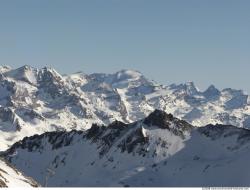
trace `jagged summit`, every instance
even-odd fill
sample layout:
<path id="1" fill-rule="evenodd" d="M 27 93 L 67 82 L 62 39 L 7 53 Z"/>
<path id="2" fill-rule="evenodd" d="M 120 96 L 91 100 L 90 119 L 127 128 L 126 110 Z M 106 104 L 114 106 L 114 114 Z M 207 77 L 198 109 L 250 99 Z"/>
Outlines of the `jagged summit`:
<path id="1" fill-rule="evenodd" d="M 193 81 L 190 81 L 186 83 L 185 82 L 184 87 L 185 87 L 188 94 L 196 94 L 200 91 L 199 90 L 195 85 Z"/>
<path id="2" fill-rule="evenodd" d="M 208 98 L 217 97 L 221 95 L 221 93 L 214 85 L 210 85 L 207 89 L 207 91 L 206 89 L 203 93 L 206 98 Z"/>
<path id="3" fill-rule="evenodd" d="M 158 126 L 162 128 L 169 128 L 169 123 L 173 121 L 174 119 L 173 115 L 172 114 L 168 114 L 165 112 L 161 110 L 156 109 L 156 110 L 152 112 L 149 116 L 144 119 L 144 123 L 150 126 L 151 125 Z"/>
<path id="4" fill-rule="evenodd" d="M 40 75 L 46 77 L 46 80 L 58 80 L 58 79 L 62 80 L 62 78 L 63 78 L 61 74 L 60 74 L 54 69 L 50 67 L 45 67 L 40 70 Z"/>
<path id="5" fill-rule="evenodd" d="M 185 133 L 191 130 L 192 130 L 193 126 L 186 122 L 186 121 L 175 118 L 172 114 L 168 114 L 165 112 L 161 110 L 157 110 L 156 108 L 156 110 L 151 113 L 150 115 L 143 120 L 143 123 L 150 127 L 150 126 L 154 126 L 163 129 L 167 129 L 174 133 L 175 134 L 184 137 Z"/>
<path id="6" fill-rule="evenodd" d="M 171 90 L 172 89 L 175 90 L 175 91 L 183 93 L 181 92 L 183 92 L 188 95 L 196 95 L 200 93 L 199 89 L 195 86 L 194 82 L 190 81 L 191 82 L 187 82 L 183 84 L 178 84 L 180 85 L 173 84 L 169 86 Z"/>

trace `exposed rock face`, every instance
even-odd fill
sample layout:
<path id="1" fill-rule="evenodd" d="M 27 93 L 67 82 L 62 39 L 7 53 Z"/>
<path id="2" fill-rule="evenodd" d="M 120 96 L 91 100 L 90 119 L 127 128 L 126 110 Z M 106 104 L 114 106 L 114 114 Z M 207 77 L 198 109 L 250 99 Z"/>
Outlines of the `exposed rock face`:
<path id="1" fill-rule="evenodd" d="M 147 152 L 147 148 L 149 144 L 149 137 L 144 135 L 143 131 L 143 127 L 136 129 L 134 132 L 127 136 L 127 138 L 123 139 L 123 141 L 117 146 L 122 149 L 120 150 L 123 152 L 131 153 L 135 151 L 135 149 L 137 154 L 145 156 Z M 137 149 L 136 151 L 136 147 L 140 147 Z"/>
<path id="2" fill-rule="evenodd" d="M 171 131 L 177 135 L 180 136 L 184 137 L 185 130 L 186 131 L 192 130 L 193 126 L 183 120 L 180 120 L 176 118 L 171 114 L 167 114 L 166 112 L 158 110 L 153 111 L 148 117 L 144 119 L 144 124 L 148 125 L 149 126 L 155 126 L 159 127 L 163 129 L 167 129 Z"/>
<path id="3" fill-rule="evenodd" d="M 144 121 L 145 124 L 150 125 L 158 126 L 164 129 L 164 128 L 168 128 L 169 130 L 170 126 L 170 122 L 174 120 L 174 118 L 172 114 L 167 114 L 163 111 L 159 110 L 156 110 L 150 114 Z"/>

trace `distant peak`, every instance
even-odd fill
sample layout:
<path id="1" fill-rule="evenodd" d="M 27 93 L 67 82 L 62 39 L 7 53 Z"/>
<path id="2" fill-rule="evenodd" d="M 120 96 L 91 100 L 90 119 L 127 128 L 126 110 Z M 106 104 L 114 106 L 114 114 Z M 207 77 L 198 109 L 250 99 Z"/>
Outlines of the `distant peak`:
<path id="1" fill-rule="evenodd" d="M 5 76 L 12 78 L 16 80 L 24 81 L 30 84 L 36 84 L 37 80 L 36 79 L 37 73 L 37 69 L 34 68 L 28 65 L 25 65 L 16 69 L 12 69 L 4 73 Z"/>
<path id="2" fill-rule="evenodd" d="M 33 69 L 33 67 L 29 65 L 25 65 L 19 68 L 20 69 L 25 70 L 29 70 Z"/>
<path id="3" fill-rule="evenodd" d="M 214 85 L 210 85 L 207 89 L 207 90 L 212 89 L 217 89 Z"/>
<path id="4" fill-rule="evenodd" d="M 1 74 L 11 71 L 12 68 L 9 66 L 0 66 L 0 73 L 3 73 Z"/>
<path id="5" fill-rule="evenodd" d="M 184 84 L 187 86 L 194 86 L 195 88 L 195 85 L 193 81 L 189 81 Z"/>
<path id="6" fill-rule="evenodd" d="M 0 68 L 4 68 L 11 69 L 11 66 L 5 65 L 1 65 Z"/>
<path id="7" fill-rule="evenodd" d="M 203 92 L 204 96 L 208 98 L 218 96 L 222 93 L 213 85 L 211 85 L 207 88 L 208 89 Z"/>
<path id="8" fill-rule="evenodd" d="M 226 88 L 222 90 L 222 92 L 226 92 L 232 95 L 232 96 L 236 96 L 247 95 L 247 93 L 242 90 L 239 90 L 230 88 Z"/>
<path id="9" fill-rule="evenodd" d="M 29 65 L 24 65 L 24 66 L 17 68 L 16 71 L 24 73 L 29 72 L 34 72 L 32 71 L 36 72 L 38 69 L 35 68 Z"/>
<path id="10" fill-rule="evenodd" d="M 214 85 L 210 85 L 207 89 L 206 91 L 215 91 L 220 92 Z"/>
<path id="11" fill-rule="evenodd" d="M 120 70 L 119 70 L 115 73 L 127 73 L 128 72 L 141 74 L 141 72 L 137 70 L 133 69 L 122 69 Z"/>
<path id="12" fill-rule="evenodd" d="M 42 68 L 42 70 L 47 71 L 55 71 L 55 69 L 53 69 L 53 68 L 49 66 L 46 66 Z"/>
<path id="13" fill-rule="evenodd" d="M 121 70 L 115 73 L 116 76 L 118 80 L 124 80 L 138 78 L 142 76 L 142 73 L 138 72 L 140 71 L 132 70 L 128 70 L 122 69 L 124 70 Z"/>
<path id="14" fill-rule="evenodd" d="M 61 78 L 62 78 L 61 74 L 60 74 L 54 69 L 50 67 L 46 67 L 48 66 L 45 67 L 41 69 L 42 71 L 43 72 L 52 74 L 53 76 L 57 76 Z"/>
<path id="15" fill-rule="evenodd" d="M 191 81 L 184 84 L 185 91 L 186 89 L 187 94 L 192 95 L 196 94 L 200 91 L 199 90 L 195 85 L 194 82 Z"/>
<path id="16" fill-rule="evenodd" d="M 184 86 L 189 89 L 196 89 L 194 90 L 198 91 L 198 89 L 193 81 L 189 81 L 185 83 L 184 82 Z"/>
<path id="17" fill-rule="evenodd" d="M 183 84 L 183 83 L 178 85 L 174 84 L 170 85 L 170 88 L 177 91 L 184 91 L 186 94 L 191 95 L 195 95 L 199 93 L 200 92 L 198 88 L 195 86 L 194 82 L 190 81 L 188 82 L 187 82 Z"/>

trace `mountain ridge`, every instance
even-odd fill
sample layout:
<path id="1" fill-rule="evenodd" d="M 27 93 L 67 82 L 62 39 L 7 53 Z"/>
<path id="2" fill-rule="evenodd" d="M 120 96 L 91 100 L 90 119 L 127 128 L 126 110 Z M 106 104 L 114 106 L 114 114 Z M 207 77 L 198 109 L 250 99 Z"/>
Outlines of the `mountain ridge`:
<path id="1" fill-rule="evenodd" d="M 145 117 L 150 113 L 157 109 L 173 114 L 177 118 L 186 120 L 196 127 L 217 123 L 247 128 L 250 126 L 250 107 L 249 96 L 240 90 L 226 89 L 220 91 L 213 86 L 202 92 L 197 88 L 193 82 L 188 82 L 184 84 L 165 86 L 149 80 L 140 72 L 131 70 L 122 70 L 112 74 L 91 74 L 77 73 L 70 75 L 62 75 L 52 68 L 47 67 L 40 69 L 34 68 L 28 65 L 15 69 L 5 66 L 0 67 L 1 74 L 0 81 L 0 130 L 2 133 L 0 136 L 1 143 L 0 150 L 6 150 L 10 145 L 26 136 L 31 136 L 35 134 L 41 134 L 48 131 L 63 130 L 69 131 L 73 129 L 80 130 L 85 130 L 89 128 L 95 123 L 99 125 L 107 125 L 117 120 L 127 123 L 135 122 Z"/>
<path id="2" fill-rule="evenodd" d="M 122 122 L 116 121 L 107 126 L 97 125 L 93 124 L 91 128 L 85 131 L 61 131 L 47 132 L 41 135 L 36 135 L 31 137 L 27 137 L 16 143 L 8 150 L 1 154 L 19 169 L 33 178 L 43 185 L 65 187 L 118 186 L 128 186 L 141 187 L 145 186 L 156 187 L 181 187 L 190 186 L 194 187 L 201 186 L 249 186 L 249 181 L 245 179 L 249 176 L 249 166 L 244 164 L 250 157 L 249 151 L 250 147 L 250 130 L 239 128 L 233 126 L 217 125 L 209 125 L 198 128 L 176 118 L 172 115 L 159 110 L 155 110 L 145 118 L 136 122 L 128 124 Z"/>

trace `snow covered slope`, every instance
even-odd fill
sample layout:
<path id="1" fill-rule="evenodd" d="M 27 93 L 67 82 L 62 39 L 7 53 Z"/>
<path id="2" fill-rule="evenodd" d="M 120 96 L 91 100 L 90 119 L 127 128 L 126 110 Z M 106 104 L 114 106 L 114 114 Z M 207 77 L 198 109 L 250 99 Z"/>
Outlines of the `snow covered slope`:
<path id="1" fill-rule="evenodd" d="M 1 159 L 0 160 L 0 187 L 37 187 L 39 186 L 34 180 L 30 178 L 25 176 L 16 169 L 9 164 L 5 161 Z"/>
<path id="2" fill-rule="evenodd" d="M 54 132 L 48 132 L 42 135 L 36 135 L 32 137 L 26 138 L 15 144 L 3 154 L 9 161 L 22 171 L 31 176 L 41 184 L 45 186 L 156 186 L 240 186 L 250 186 L 250 167 L 248 163 L 250 158 L 250 130 L 230 126 L 218 125 L 210 125 L 203 127 L 197 128 L 162 111 L 156 110 L 144 119 L 131 124 L 127 124 L 117 121 L 108 126 L 103 126 L 93 125 L 88 131 Z"/>
<path id="3" fill-rule="evenodd" d="M 220 124 L 233 125 L 246 128 L 250 126 L 250 111 L 249 96 L 239 90 L 227 89 L 220 91 L 213 86 L 211 86 L 204 92 L 199 91 L 192 81 L 185 84 L 164 86 L 151 81 L 146 78 L 138 71 L 124 70 L 111 74 L 90 74 L 78 73 L 63 76 L 53 69 L 45 67 L 41 69 L 25 66 L 15 69 L 3 65 L 0 69 L 0 142 L 1 140 L 0 150 L 6 150 L 10 145 L 26 136 L 31 136 L 35 134 L 41 134 L 48 131 L 57 131 L 84 130 L 90 128 L 93 123 L 107 125 L 117 120 L 129 123 L 136 121 L 145 117 L 155 109 L 159 109 L 171 113 L 178 118 L 186 120 L 196 126 L 203 126 L 209 124 Z"/>

